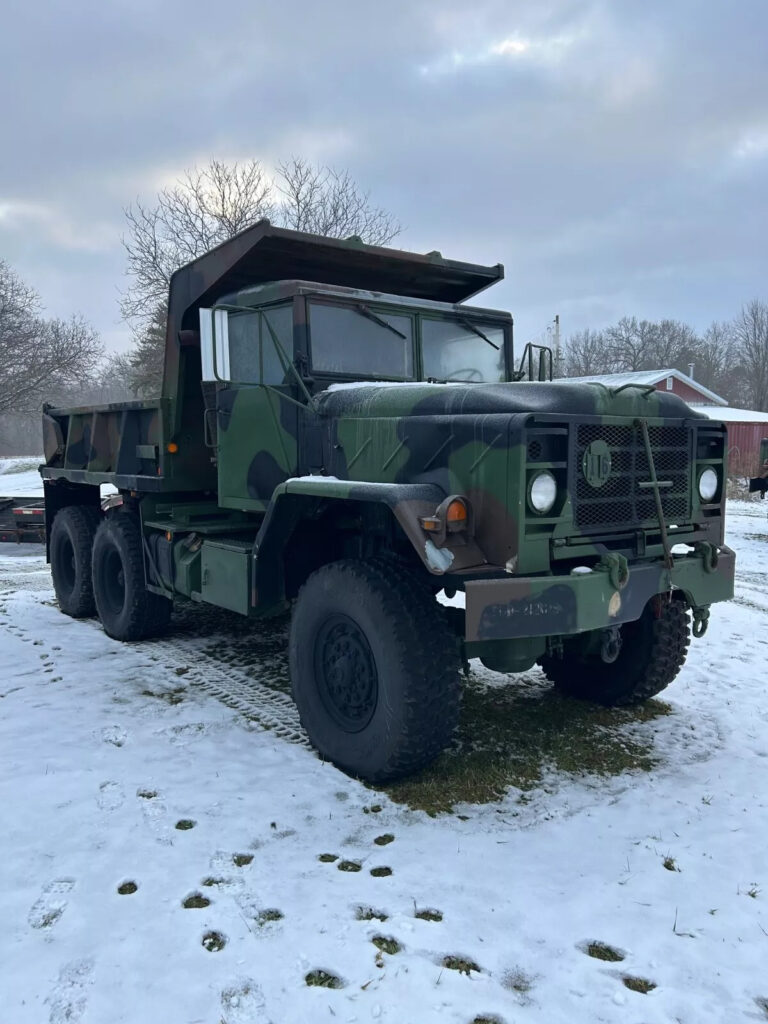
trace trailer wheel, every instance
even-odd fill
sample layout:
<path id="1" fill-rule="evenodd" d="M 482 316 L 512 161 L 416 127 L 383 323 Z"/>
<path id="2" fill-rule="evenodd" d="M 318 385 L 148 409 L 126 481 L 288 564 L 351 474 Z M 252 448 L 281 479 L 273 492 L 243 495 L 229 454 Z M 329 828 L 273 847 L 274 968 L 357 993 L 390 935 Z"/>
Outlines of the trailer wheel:
<path id="1" fill-rule="evenodd" d="M 148 591 L 145 586 L 144 569 L 140 525 L 132 513 L 120 512 L 104 518 L 95 535 L 92 560 L 93 588 L 97 612 L 106 633 L 112 638 L 123 641 L 134 641 L 161 634 L 168 625 L 172 602 Z"/>
<path id="2" fill-rule="evenodd" d="M 56 514 L 51 528 L 49 552 L 52 580 L 60 610 L 71 617 L 80 618 L 92 616 L 95 611 L 91 574 L 91 560 L 93 540 L 100 518 L 100 512 L 95 506 L 65 506 Z"/>
<path id="3" fill-rule="evenodd" d="M 290 630 L 289 653 L 293 693 L 304 728 L 320 754 L 347 772 L 375 783 L 410 774 L 430 762 L 450 741 L 458 721 L 460 696 L 458 645 L 440 605 L 415 573 L 396 560 L 379 559 L 366 562 L 346 560 L 325 565 L 311 575 L 297 597 Z"/>
<path id="4" fill-rule="evenodd" d="M 680 600 L 669 600 L 660 595 L 648 602 L 639 620 L 621 626 L 621 648 L 615 661 L 607 664 L 594 649 L 588 647 L 587 635 L 564 642 L 563 657 L 543 657 L 539 663 L 556 688 L 571 696 L 589 700 L 608 706 L 627 706 L 639 704 L 662 691 L 673 681 L 684 664 L 690 640 L 689 617 L 685 603 Z"/>

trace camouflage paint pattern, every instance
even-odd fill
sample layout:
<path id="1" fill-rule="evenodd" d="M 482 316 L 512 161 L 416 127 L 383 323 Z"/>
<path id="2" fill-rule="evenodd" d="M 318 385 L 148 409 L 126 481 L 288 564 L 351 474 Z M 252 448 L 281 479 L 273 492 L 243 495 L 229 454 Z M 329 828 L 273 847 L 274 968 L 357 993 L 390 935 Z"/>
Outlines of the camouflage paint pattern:
<path id="1" fill-rule="evenodd" d="M 206 443 L 197 314 L 226 295 L 276 277 L 312 278 L 349 288 L 397 290 L 413 298 L 457 302 L 502 276 L 501 268 L 452 263 L 435 254 L 424 256 L 284 232 L 261 223 L 179 271 L 171 283 L 163 397 L 160 401 L 70 410 L 46 410 L 44 417 L 46 464 L 41 471 L 49 484 L 94 485 L 105 482 L 140 493 L 167 492 L 172 510 L 145 528 L 150 534 L 173 522 L 173 503 L 204 498 L 219 510 L 206 530 L 224 529 L 221 513 L 232 509 L 232 529 L 244 530 L 243 513 L 254 537 L 250 606 L 258 615 L 284 604 L 282 554 L 295 528 L 323 502 L 354 502 L 386 509 L 414 548 L 427 574 L 467 593 L 467 640 L 474 641 L 567 634 L 636 618 L 649 597 L 677 587 L 695 607 L 733 596 L 733 556 L 724 549 L 714 572 L 702 552 L 723 543 L 723 493 L 705 505 L 698 496 L 698 475 L 709 465 L 725 480 L 726 430 L 669 393 L 628 388 L 615 392 L 599 384 L 543 383 L 445 384 L 422 383 L 326 389 L 331 380 L 312 374 L 306 298 L 299 288 L 283 289 L 294 296 L 293 364 L 296 378 L 277 388 L 222 382 L 212 388 L 218 448 Z M 668 570 L 638 438 L 639 420 L 647 422 L 659 459 L 658 472 L 673 542 L 700 546 Z M 449 535 L 437 546 L 419 522 L 451 494 L 465 495 L 473 512 L 470 532 Z M 555 505 L 547 515 L 536 514 L 528 499 L 532 479 L 542 471 L 552 472 L 559 487 Z M 629 579 L 622 589 L 603 571 L 572 573 L 573 568 L 592 569 L 608 553 L 619 552 L 629 561 Z M 187 581 L 197 579 L 196 551 L 174 549 L 166 564 L 183 566 Z M 471 307 L 446 305 L 446 314 L 474 315 Z M 587 457 L 604 460 L 604 474 L 586 468 Z M 171 546 L 196 528 L 172 530 Z M 622 502 L 634 512 L 622 519 L 615 515 Z"/>

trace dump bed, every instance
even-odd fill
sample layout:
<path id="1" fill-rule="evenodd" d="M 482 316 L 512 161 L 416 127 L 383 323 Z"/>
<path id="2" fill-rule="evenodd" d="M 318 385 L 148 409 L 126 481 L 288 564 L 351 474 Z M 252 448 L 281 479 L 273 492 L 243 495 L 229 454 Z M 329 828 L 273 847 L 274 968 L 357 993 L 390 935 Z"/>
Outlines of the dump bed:
<path id="1" fill-rule="evenodd" d="M 188 479 L 185 470 L 187 459 L 178 451 L 174 453 L 167 450 L 162 399 L 151 401 L 140 401 L 64 409 L 45 406 L 43 416 L 43 434 L 45 461 L 40 472 L 44 480 L 65 479 L 73 483 L 93 485 L 108 483 L 118 488 L 142 491 L 179 491 L 198 484 Z"/>

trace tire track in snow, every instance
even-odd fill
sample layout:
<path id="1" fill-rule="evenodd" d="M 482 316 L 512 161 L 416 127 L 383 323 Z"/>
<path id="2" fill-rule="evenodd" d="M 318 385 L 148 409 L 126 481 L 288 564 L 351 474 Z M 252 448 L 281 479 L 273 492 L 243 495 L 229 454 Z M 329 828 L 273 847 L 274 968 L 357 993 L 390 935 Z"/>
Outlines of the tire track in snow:
<path id="1" fill-rule="evenodd" d="M 288 695 L 265 684 L 245 673 L 204 653 L 196 643 L 171 639 L 155 642 L 152 652 L 160 654 L 172 661 L 172 668 L 187 668 L 183 679 L 195 689 L 214 697 L 226 706 L 242 714 L 264 730 L 272 732 L 278 737 L 309 750 L 313 749 L 300 723 L 297 707 Z"/>

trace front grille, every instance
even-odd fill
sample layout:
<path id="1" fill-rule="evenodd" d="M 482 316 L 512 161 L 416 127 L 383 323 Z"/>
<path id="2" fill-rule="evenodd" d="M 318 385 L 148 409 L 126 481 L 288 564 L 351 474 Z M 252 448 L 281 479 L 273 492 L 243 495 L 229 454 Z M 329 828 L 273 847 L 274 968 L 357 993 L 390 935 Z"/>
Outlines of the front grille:
<path id="1" fill-rule="evenodd" d="M 634 425 L 590 424 L 577 424 L 572 437 L 573 458 L 571 463 L 575 481 L 571 490 L 576 527 L 590 532 L 599 529 L 653 525 L 658 522 L 653 488 L 639 486 L 651 480 L 641 429 Z M 689 519 L 691 514 L 690 493 L 691 442 L 688 428 L 681 426 L 649 426 L 649 436 L 657 479 L 672 485 L 660 487 L 663 512 L 667 523 L 678 523 Z M 587 481 L 583 468 L 585 452 L 594 441 L 603 441 L 608 447 L 611 459 L 610 472 L 602 486 L 594 487 Z"/>

